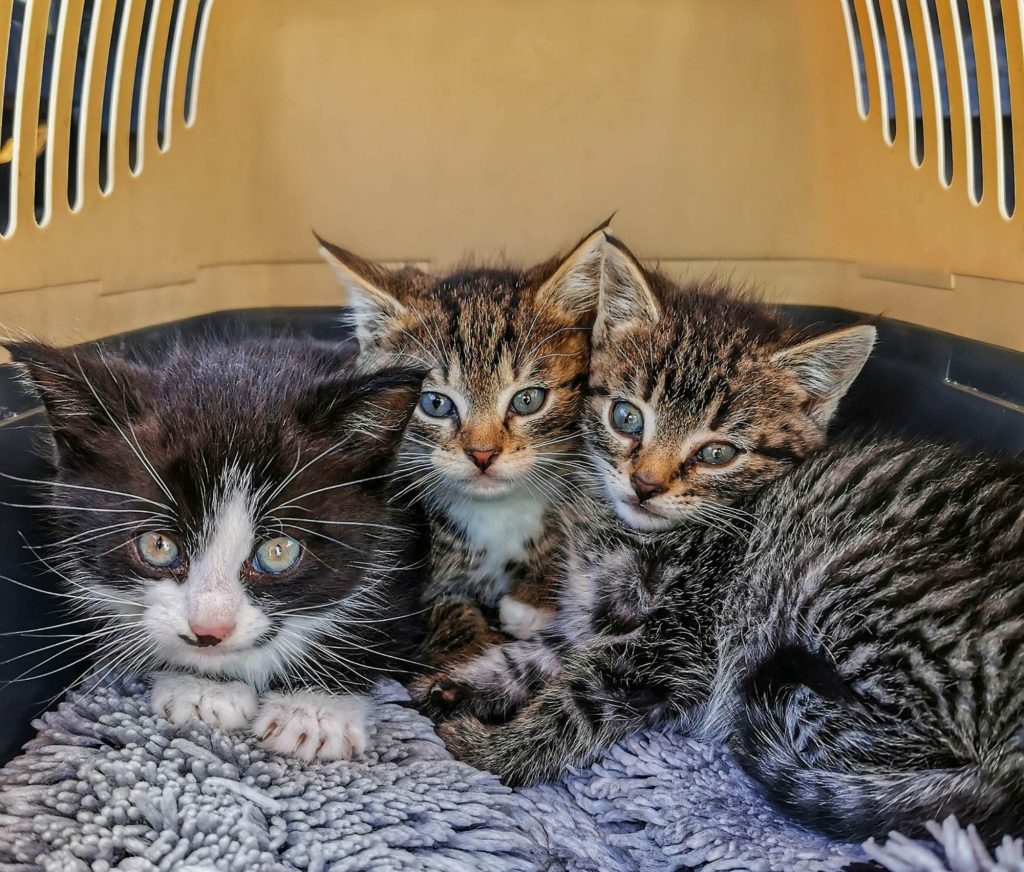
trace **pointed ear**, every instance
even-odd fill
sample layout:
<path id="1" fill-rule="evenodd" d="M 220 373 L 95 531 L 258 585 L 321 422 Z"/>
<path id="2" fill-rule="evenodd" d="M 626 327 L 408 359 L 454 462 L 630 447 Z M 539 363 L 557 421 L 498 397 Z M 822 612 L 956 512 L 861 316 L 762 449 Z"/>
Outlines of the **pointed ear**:
<path id="1" fill-rule="evenodd" d="M 782 349 L 772 356 L 773 362 L 791 371 L 798 383 L 810 396 L 808 411 L 812 419 L 823 428 L 827 428 L 841 399 L 849 389 L 869 357 L 877 337 L 876 327 L 869 325 L 859 325 L 840 329 Z"/>
<path id="2" fill-rule="evenodd" d="M 142 413 L 140 398 L 152 384 L 148 372 L 120 358 L 103 355 L 94 349 L 60 348 L 37 342 L 19 342 L 5 345 L 26 381 L 38 394 L 44 405 L 61 458 L 67 464 L 84 461 L 108 444 L 110 432 Z"/>
<path id="3" fill-rule="evenodd" d="M 600 289 L 605 247 L 604 232 L 610 222 L 609 218 L 582 238 L 560 262 L 554 272 L 537 291 L 536 299 L 570 315 L 590 320 L 596 311 Z"/>
<path id="4" fill-rule="evenodd" d="M 392 328 L 407 311 L 402 303 L 386 289 L 389 273 L 386 269 L 321 238 L 314 231 L 314 235 L 320 245 L 320 254 L 332 269 L 347 294 L 347 306 L 361 346 L 371 343 Z"/>
<path id="5" fill-rule="evenodd" d="M 623 243 L 610 234 L 606 233 L 601 289 L 594 331 L 597 337 L 602 337 L 612 330 L 636 323 L 651 325 L 657 322 L 660 316 L 659 305 L 641 264 Z"/>
<path id="6" fill-rule="evenodd" d="M 346 436 L 346 450 L 356 457 L 361 466 L 389 460 L 396 450 L 418 401 L 426 370 L 406 367 L 392 367 L 363 374 L 342 373 L 335 379 L 324 383 L 316 389 L 307 406 L 300 413 L 305 425 L 323 428 L 333 434 Z"/>

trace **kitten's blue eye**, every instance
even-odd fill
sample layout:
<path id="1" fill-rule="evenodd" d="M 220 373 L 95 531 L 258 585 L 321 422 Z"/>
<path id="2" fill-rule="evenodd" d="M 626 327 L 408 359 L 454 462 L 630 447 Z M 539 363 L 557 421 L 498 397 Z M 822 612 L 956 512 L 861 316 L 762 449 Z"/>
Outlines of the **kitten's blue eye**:
<path id="1" fill-rule="evenodd" d="M 429 416 L 439 418 L 448 416 L 452 414 L 454 410 L 454 403 L 448 396 L 436 392 L 429 391 L 421 393 L 419 404 L 422 411 Z"/>
<path id="2" fill-rule="evenodd" d="M 540 410 L 545 401 L 548 392 L 545 388 L 533 387 L 519 391 L 513 396 L 509 407 L 511 411 L 518 415 L 523 416 L 533 414 Z"/>
<path id="3" fill-rule="evenodd" d="M 705 444 L 695 455 L 698 460 L 705 464 L 713 466 L 720 466 L 728 463 L 737 456 L 739 450 L 734 446 L 727 443 L 719 442 Z"/>
<path id="4" fill-rule="evenodd" d="M 179 554 L 179 547 L 176 542 L 165 533 L 157 532 L 148 532 L 143 534 L 136 539 L 136 546 L 141 559 L 152 567 L 173 569 L 180 565 Z"/>
<path id="5" fill-rule="evenodd" d="M 253 557 L 253 568 L 258 572 L 268 574 L 279 574 L 285 572 L 295 566 L 301 554 L 301 545 L 295 540 L 287 536 L 280 536 L 266 541 L 257 548 Z"/>
<path id="6" fill-rule="evenodd" d="M 631 403 L 623 401 L 618 401 L 612 405 L 610 416 L 612 427 L 619 432 L 637 439 L 643 431 L 644 427 L 643 414 L 639 408 Z"/>

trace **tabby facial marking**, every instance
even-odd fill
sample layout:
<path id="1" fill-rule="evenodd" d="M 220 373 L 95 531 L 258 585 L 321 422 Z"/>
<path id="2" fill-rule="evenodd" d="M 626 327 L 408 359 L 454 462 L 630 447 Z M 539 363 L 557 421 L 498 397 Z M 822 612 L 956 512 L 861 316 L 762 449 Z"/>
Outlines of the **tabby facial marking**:
<path id="1" fill-rule="evenodd" d="M 439 278 L 411 269 L 392 273 L 321 240 L 322 252 L 349 292 L 356 330 L 364 353 L 374 358 L 412 361 L 429 369 L 419 404 L 408 429 L 405 450 L 407 469 L 419 471 L 430 499 L 443 504 L 455 500 L 489 501 L 532 492 L 542 497 L 562 468 L 559 459 L 575 447 L 589 354 L 589 330 L 594 314 L 604 243 L 601 227 L 582 240 L 565 259 L 554 259 L 526 271 L 492 268 L 470 269 Z"/>
<path id="2" fill-rule="evenodd" d="M 854 326 L 804 340 L 785 327 L 770 310 L 726 289 L 709 284 L 680 288 L 662 275 L 646 270 L 620 242 L 609 238 L 604 265 L 604 276 L 593 340 L 588 406 L 584 419 L 591 455 L 615 512 L 629 525 L 642 530 L 667 529 L 688 518 L 728 527 L 737 520 L 731 504 L 779 476 L 787 467 L 824 443 L 827 428 L 837 406 L 869 356 L 877 332 L 870 325 Z"/>

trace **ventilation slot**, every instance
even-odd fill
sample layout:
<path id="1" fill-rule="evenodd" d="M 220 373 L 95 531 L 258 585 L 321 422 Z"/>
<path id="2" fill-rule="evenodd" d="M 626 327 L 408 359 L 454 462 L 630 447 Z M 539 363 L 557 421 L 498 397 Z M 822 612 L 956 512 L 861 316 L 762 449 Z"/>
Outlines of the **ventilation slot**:
<path id="1" fill-rule="evenodd" d="M 0 84 L 2 88 L 2 110 L 0 114 L 0 234 L 7 236 L 14 230 L 14 168 L 15 148 L 14 137 L 17 102 L 17 91 L 25 7 L 23 3 L 0 4 L 0 38 L 6 37 L 7 42 L 6 63 L 0 73 Z"/>
<path id="2" fill-rule="evenodd" d="M 1015 172 L 1013 152 L 1013 129 L 1010 98 L 1006 40 L 1001 0 L 991 0 L 986 7 L 989 17 L 987 23 L 990 36 L 990 55 L 992 59 L 995 115 L 994 124 L 996 137 L 999 186 L 1000 210 L 1007 219 L 1013 215 L 1015 207 Z"/>
<path id="3" fill-rule="evenodd" d="M 154 0 L 146 0 L 144 9 L 142 27 L 136 57 L 131 108 L 129 136 L 129 165 L 133 175 L 141 171 L 143 144 L 145 137 L 145 112 L 146 88 L 150 63 L 152 57 L 154 34 Z"/>
<path id="4" fill-rule="evenodd" d="M 896 129 L 895 103 L 888 45 L 882 18 L 879 0 L 871 0 L 868 8 L 875 49 L 876 63 L 878 72 L 884 137 L 887 144 L 891 144 L 895 141 Z"/>
<path id="5" fill-rule="evenodd" d="M 46 152 L 48 147 L 52 147 L 53 125 L 50 109 L 53 98 L 55 44 L 57 36 L 60 17 L 61 0 L 50 0 L 43 51 L 43 60 L 40 78 L 36 134 L 36 159 L 34 171 L 34 213 L 37 224 L 42 224 L 47 211 L 48 187 Z"/>
<path id="6" fill-rule="evenodd" d="M 179 54 L 184 24 L 185 5 L 180 0 L 174 0 L 171 13 L 171 25 L 168 32 L 162 68 L 157 131 L 158 148 L 164 152 L 170 144 L 170 118 L 172 110 L 174 91 L 173 80 L 176 70 L 176 61 Z"/>
<path id="7" fill-rule="evenodd" d="M 910 158 L 915 167 L 921 166 L 924 156 L 924 138 L 922 108 L 917 55 L 911 28 L 907 0 L 899 0 L 898 5 L 899 29 L 898 33 L 900 50 L 903 63 L 904 78 L 906 85 L 906 97 L 910 115 L 908 127 Z"/>
<path id="8" fill-rule="evenodd" d="M 968 193 L 972 203 L 979 204 L 983 195 L 983 185 L 982 136 L 979 101 L 976 60 L 972 25 L 966 0 L 951 0 L 954 4 L 954 22 L 956 29 L 956 42 L 959 55 L 965 118 L 968 183 Z"/>
<path id="9" fill-rule="evenodd" d="M 116 0 L 116 3 L 107 60 L 100 134 L 99 167 L 99 183 L 101 191 L 108 194 L 112 187 L 113 177 L 113 138 L 116 132 L 116 105 L 119 89 L 120 58 L 124 55 L 125 27 L 125 12 L 126 0 Z"/>
<path id="10" fill-rule="evenodd" d="M 842 6 L 847 32 L 855 94 L 858 112 L 862 118 L 867 118 L 870 110 L 870 102 L 864 53 L 861 33 L 854 0 L 842 0 Z"/>
<path id="11" fill-rule="evenodd" d="M 185 91 L 184 108 L 184 119 L 187 126 L 191 126 L 194 122 L 197 109 L 199 82 L 201 70 L 201 60 L 209 17 L 212 7 L 212 0 L 199 0 L 199 6 L 192 37 Z"/>
<path id="12" fill-rule="evenodd" d="M 85 0 L 79 28 L 73 87 L 69 139 L 68 162 L 67 201 L 70 209 L 77 210 L 81 204 L 81 157 L 84 152 L 85 114 L 84 94 L 88 62 L 88 52 L 94 38 L 93 25 L 95 0 Z"/>
<path id="13" fill-rule="evenodd" d="M 174 129 L 189 126 L 196 116 L 202 55 L 213 2 L 209 0 L 0 0 L 0 237 L 11 237 L 19 224 L 46 226 L 57 211 L 77 212 L 97 193 L 110 194 L 119 173 L 139 174 L 145 166 L 147 140 L 155 155 L 168 149 Z"/>
<path id="14" fill-rule="evenodd" d="M 936 0 L 922 0 L 922 12 L 926 20 L 926 38 L 931 70 L 933 94 L 936 113 L 936 132 L 939 155 L 938 165 L 940 182 L 947 188 L 951 185 L 953 172 L 953 156 L 952 133 L 947 71 L 938 15 Z"/>

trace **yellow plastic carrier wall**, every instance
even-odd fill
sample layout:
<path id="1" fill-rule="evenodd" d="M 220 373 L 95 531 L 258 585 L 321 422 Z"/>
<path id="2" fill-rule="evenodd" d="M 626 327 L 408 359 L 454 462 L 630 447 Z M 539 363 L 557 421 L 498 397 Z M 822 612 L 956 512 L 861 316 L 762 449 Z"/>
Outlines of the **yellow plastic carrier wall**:
<path id="1" fill-rule="evenodd" d="M 546 257 L 616 210 L 615 229 L 642 255 L 681 275 L 717 272 L 759 284 L 771 298 L 887 315 L 1021 350 L 1024 340 L 1024 0 L 295 0 L 0 0 L 0 50 L 4 103 L 0 158 L 0 325 L 68 343 L 228 307 L 341 303 L 343 296 L 318 258 L 310 229 L 380 261 L 447 265 L 469 253 L 525 260 Z"/>

